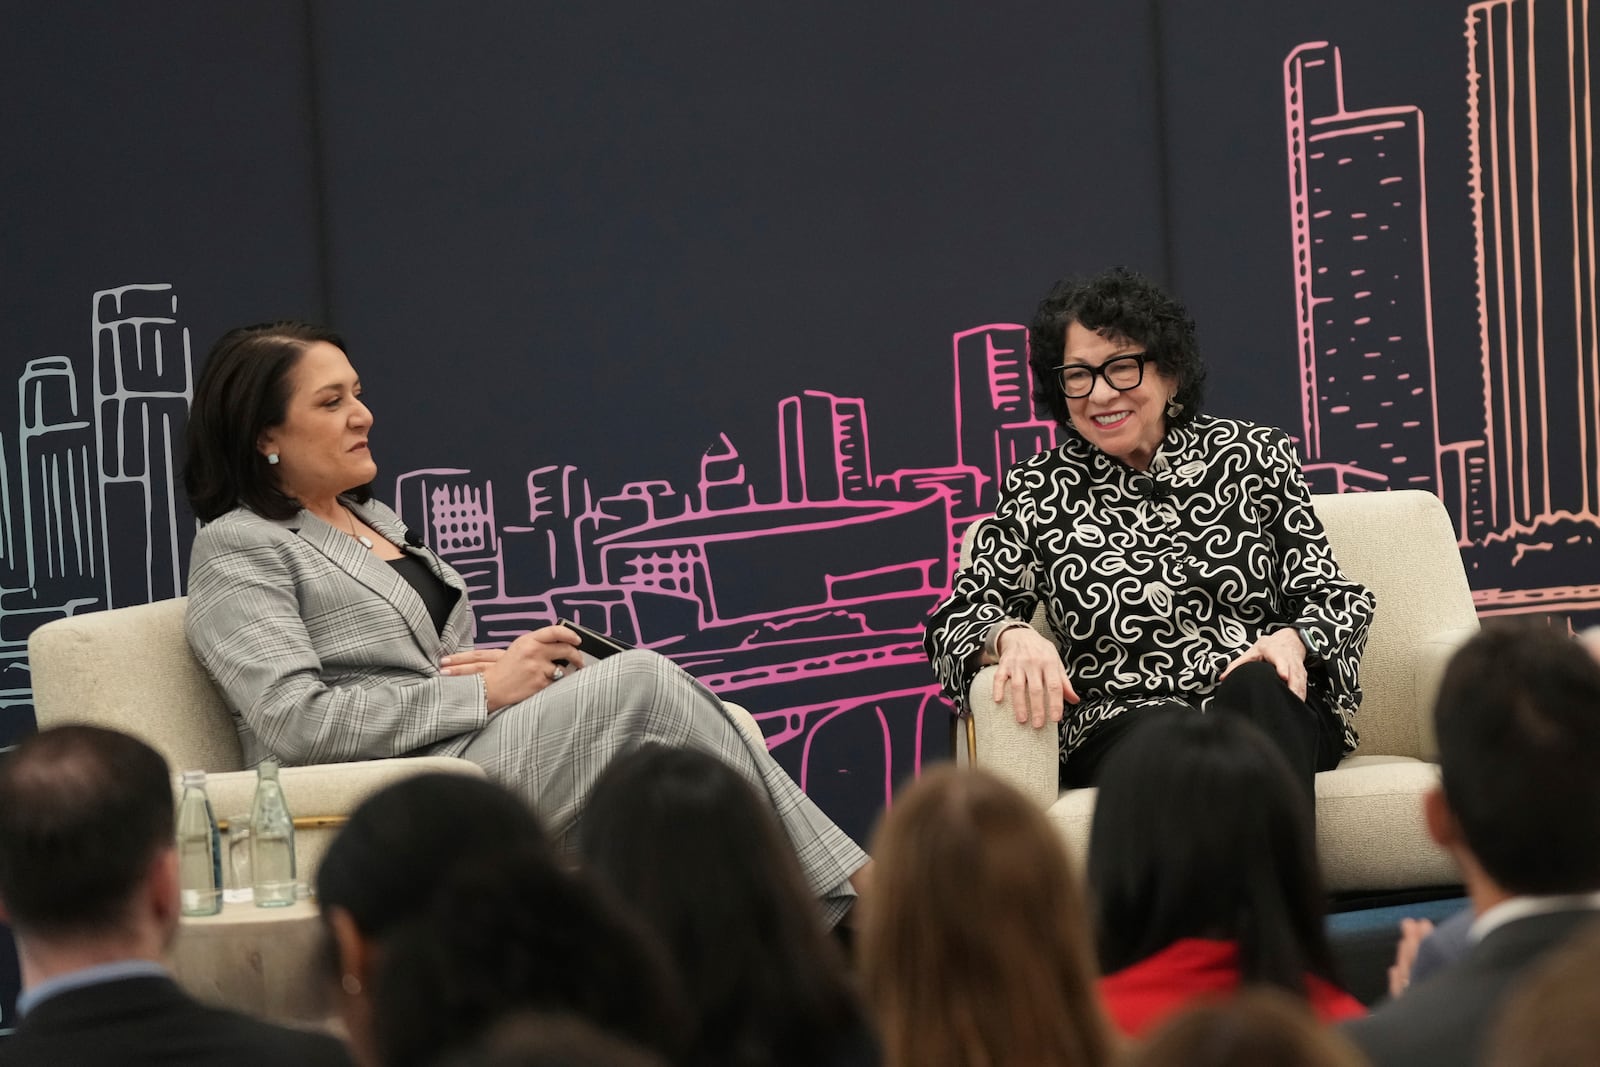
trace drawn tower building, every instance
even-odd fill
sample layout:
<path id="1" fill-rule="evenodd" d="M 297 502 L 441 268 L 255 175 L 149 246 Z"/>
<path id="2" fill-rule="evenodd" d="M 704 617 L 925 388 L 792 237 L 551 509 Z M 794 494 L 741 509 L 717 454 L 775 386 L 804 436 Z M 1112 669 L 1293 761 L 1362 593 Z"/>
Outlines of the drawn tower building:
<path id="1" fill-rule="evenodd" d="M 18 383 L 19 416 L 18 423 L 23 523 L 21 577 L 37 602 L 49 604 L 100 594 L 101 566 L 96 524 L 94 436 L 75 372 L 67 356 L 55 355 L 29 360 Z"/>
<path id="2" fill-rule="evenodd" d="M 816 390 L 810 390 L 785 398 L 779 403 L 781 487 L 785 503 L 816 503 L 870 497 L 873 483 L 864 402 L 859 398 L 842 397 Z"/>
<path id="3" fill-rule="evenodd" d="M 396 510 L 407 527 L 460 573 L 473 600 L 503 596 L 501 549 L 495 519 L 493 484 L 465 469 L 437 468 L 406 472 L 396 480 Z"/>
<path id="4" fill-rule="evenodd" d="M 994 511 L 1002 477 L 1017 462 L 1055 445 L 1054 424 L 1036 417 L 1033 406 L 1027 328 L 1014 324 L 990 324 L 955 333 L 952 340 L 954 366 L 957 463 L 980 471 L 976 515 Z"/>
<path id="5" fill-rule="evenodd" d="M 1597 322 L 1593 80 L 1594 39 L 1587 0 L 1490 0 L 1469 6 L 1467 16 L 1469 146 L 1476 243 L 1479 333 L 1484 373 L 1490 527 L 1497 531 L 1515 531 L 1564 512 L 1595 519 L 1600 500 L 1600 326 Z M 1553 462 L 1550 442 L 1577 442 L 1576 463 L 1567 444 Z"/>
<path id="6" fill-rule="evenodd" d="M 100 466 L 99 521 L 105 562 L 104 585 L 107 607 L 141 604 L 177 596 L 182 590 L 184 544 L 180 544 L 177 458 L 192 395 L 192 370 L 189 331 L 177 323 L 177 298 L 169 284 L 129 285 L 97 292 L 93 300 L 95 428 Z"/>
<path id="7" fill-rule="evenodd" d="M 1436 491 L 1440 484 L 1424 161 L 1424 121 L 1420 109 L 1407 105 L 1349 111 L 1346 104 L 1339 50 L 1321 41 L 1296 48 L 1285 61 L 1284 84 L 1300 360 L 1303 439 L 1308 479 L 1322 492 L 1359 488 L 1419 488 Z"/>

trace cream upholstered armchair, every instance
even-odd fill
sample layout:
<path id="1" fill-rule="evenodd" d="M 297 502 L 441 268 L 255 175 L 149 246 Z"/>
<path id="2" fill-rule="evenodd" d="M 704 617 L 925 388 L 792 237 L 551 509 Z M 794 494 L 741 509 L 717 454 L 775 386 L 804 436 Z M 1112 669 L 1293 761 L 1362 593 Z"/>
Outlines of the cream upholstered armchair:
<path id="1" fill-rule="evenodd" d="M 1426 835 L 1421 797 L 1436 782 L 1431 717 L 1433 700 L 1446 662 L 1454 651 L 1477 631 L 1478 625 L 1454 530 L 1439 499 L 1420 490 L 1313 496 L 1313 504 L 1343 571 L 1375 593 L 1377 607 L 1361 667 L 1363 703 L 1356 720 L 1361 746 L 1336 769 L 1316 775 L 1317 839 L 1327 889 L 1331 892 L 1382 891 L 1455 884 L 1461 879 L 1452 862 Z M 1058 793 L 1057 731 L 1016 724 L 1010 704 L 991 700 L 993 666 L 979 672 L 970 688 L 971 718 L 958 725 L 957 757 L 994 770 L 1036 799 L 1059 829 L 1083 869 L 1096 790 L 1082 789 Z M 961 563 L 967 565 L 976 523 L 962 540 Z M 1049 637 L 1041 610 L 1032 623 Z"/>
<path id="2" fill-rule="evenodd" d="M 151 603 L 70 617 L 42 625 L 28 641 L 36 719 L 41 729 L 74 721 L 112 728 L 140 738 L 162 753 L 176 776 L 186 769 L 205 769 L 212 807 L 220 820 L 249 811 L 257 775 L 245 766 L 232 714 L 204 668 L 192 654 L 184 634 L 185 597 Z M 283 769 L 280 777 L 297 826 L 296 847 L 299 876 L 309 881 L 334 834 L 359 803 L 369 795 L 402 778 L 430 771 L 483 776 L 476 764 L 455 757 L 414 757 Z"/>
<path id="3" fill-rule="evenodd" d="M 122 731 L 145 740 L 165 756 L 175 775 L 190 767 L 207 770 L 207 789 L 219 819 L 249 811 L 256 780 L 255 771 L 245 768 L 232 714 L 204 668 L 192 654 L 184 634 L 185 597 L 154 603 L 75 616 L 45 624 L 30 637 L 29 649 L 36 717 L 41 728 L 72 722 L 90 723 Z M 402 778 L 430 771 L 482 776 L 479 766 L 462 758 L 422 756 L 285 768 L 280 777 L 297 826 L 297 859 L 301 877 L 309 880 L 338 827 L 365 797 Z M 742 708 L 727 705 L 742 728 L 759 738 L 760 728 Z"/>

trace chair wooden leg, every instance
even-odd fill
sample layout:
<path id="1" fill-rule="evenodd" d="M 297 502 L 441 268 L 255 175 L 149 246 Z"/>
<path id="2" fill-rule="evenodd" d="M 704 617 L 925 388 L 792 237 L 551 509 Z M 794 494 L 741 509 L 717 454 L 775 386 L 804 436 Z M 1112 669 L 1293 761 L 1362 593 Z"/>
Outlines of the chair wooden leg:
<path id="1" fill-rule="evenodd" d="M 950 724 L 950 734 L 951 754 L 957 765 L 973 766 L 977 763 L 976 748 L 975 725 L 971 715 L 952 716 Z M 963 732 L 965 744 L 965 760 L 962 759 L 962 748 Z"/>

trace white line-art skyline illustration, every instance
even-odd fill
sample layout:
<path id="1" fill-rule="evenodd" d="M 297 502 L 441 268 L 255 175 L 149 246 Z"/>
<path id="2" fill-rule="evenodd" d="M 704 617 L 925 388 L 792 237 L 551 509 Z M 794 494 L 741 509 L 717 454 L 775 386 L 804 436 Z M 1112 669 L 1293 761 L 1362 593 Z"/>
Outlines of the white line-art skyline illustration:
<path id="1" fill-rule="evenodd" d="M 15 429 L 10 436 L 0 427 L 0 561 L 6 578 L 0 590 L 0 714 L 21 715 L 32 699 L 25 645 L 31 631 L 50 619 L 91 610 L 135 604 L 179 595 L 188 539 L 180 529 L 175 463 L 193 389 L 190 333 L 178 321 L 178 296 L 167 283 L 126 285 L 93 293 L 90 318 L 92 369 L 89 382 L 81 381 L 69 355 L 51 354 L 29 359 L 18 378 Z"/>

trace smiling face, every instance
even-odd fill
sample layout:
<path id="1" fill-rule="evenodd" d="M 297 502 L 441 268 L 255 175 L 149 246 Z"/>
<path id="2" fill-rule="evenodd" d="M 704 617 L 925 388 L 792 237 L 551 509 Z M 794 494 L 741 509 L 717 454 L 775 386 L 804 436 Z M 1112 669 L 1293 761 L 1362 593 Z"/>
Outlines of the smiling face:
<path id="1" fill-rule="evenodd" d="M 1073 427 L 1091 445 L 1138 470 L 1147 469 L 1166 432 L 1165 406 L 1178 390 L 1176 381 L 1160 371 L 1153 359 L 1144 364 L 1142 383 L 1121 393 L 1097 374 L 1090 394 L 1066 400 Z M 1127 340 L 1103 336 L 1074 321 L 1066 330 L 1063 363 L 1097 369 L 1114 357 L 1143 352 L 1143 346 Z"/>
<path id="2" fill-rule="evenodd" d="M 361 383 L 343 351 L 330 343 L 318 342 L 308 345 L 288 375 L 289 395 L 283 422 L 262 432 L 257 448 L 264 455 L 276 452 L 280 460 L 273 470 L 281 489 L 307 506 L 330 505 L 339 494 L 366 484 L 376 476 L 376 466 L 368 447 L 368 434 L 374 418 L 360 398 Z"/>

